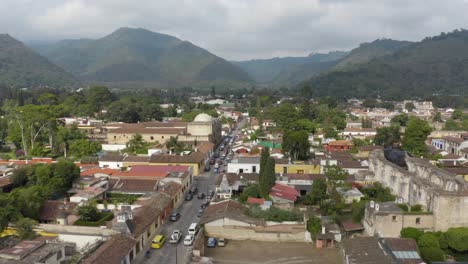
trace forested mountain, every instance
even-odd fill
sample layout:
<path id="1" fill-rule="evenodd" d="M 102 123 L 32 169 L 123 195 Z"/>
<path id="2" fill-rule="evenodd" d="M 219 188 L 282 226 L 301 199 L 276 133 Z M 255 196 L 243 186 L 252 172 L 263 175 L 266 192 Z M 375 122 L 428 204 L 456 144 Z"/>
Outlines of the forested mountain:
<path id="1" fill-rule="evenodd" d="M 249 75 L 239 68 L 201 48 L 190 43 L 168 35 L 157 33 L 145 29 L 121 28 L 111 34 L 102 38 L 94 40 L 86 39 L 61 41 L 51 46 L 38 48 L 38 51 L 55 63 L 71 72 L 82 79 L 91 82 L 107 82 L 111 83 L 132 82 L 140 82 L 160 84 L 180 84 L 196 82 L 224 81 L 243 82 L 251 81 Z"/>
<path id="2" fill-rule="evenodd" d="M 384 98 L 421 97 L 437 94 L 442 95 L 466 95 L 468 91 L 468 30 L 456 30 L 454 32 L 424 39 L 420 42 L 413 43 L 401 48 L 389 55 L 374 59 L 366 63 L 355 65 L 345 70 L 338 70 L 323 74 L 306 82 L 312 85 L 317 95 L 339 95 L 345 97 L 375 97 L 380 96 Z"/>
<path id="3" fill-rule="evenodd" d="M 49 86 L 60 87 L 76 85 L 78 82 L 72 75 L 49 61 L 24 45 L 19 41 L 7 34 L 0 34 L 0 87 L 10 86 L 19 87 L 42 86 Z"/>
<path id="4" fill-rule="evenodd" d="M 339 69 L 341 70 L 349 68 L 357 64 L 365 63 L 370 61 L 376 58 L 382 57 L 393 53 L 403 47 L 407 46 L 413 42 L 406 41 L 400 41 L 388 39 L 379 39 L 369 43 L 362 43 L 358 47 L 354 49 L 335 66 L 334 69 Z"/>
<path id="5" fill-rule="evenodd" d="M 296 80 L 303 80 L 312 76 L 316 73 L 321 72 L 328 69 L 331 61 L 336 61 L 344 57 L 349 53 L 340 51 L 336 51 L 325 54 L 319 53 L 311 54 L 305 57 L 289 57 L 240 61 L 233 61 L 232 63 L 240 67 L 254 78 L 254 80 L 261 83 L 276 82 L 278 81 L 284 83 L 288 82 L 290 78 Z"/>

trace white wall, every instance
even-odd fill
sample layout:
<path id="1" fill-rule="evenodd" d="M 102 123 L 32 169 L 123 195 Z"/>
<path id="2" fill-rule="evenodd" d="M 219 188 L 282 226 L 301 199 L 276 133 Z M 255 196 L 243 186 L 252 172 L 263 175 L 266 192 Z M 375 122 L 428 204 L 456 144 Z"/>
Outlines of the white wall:
<path id="1" fill-rule="evenodd" d="M 102 236 L 85 235 L 71 234 L 58 234 L 58 238 L 62 241 L 66 242 L 75 243 L 77 248 L 75 249 L 80 250 L 86 247 L 95 243 L 100 240 L 104 240 Z"/>
<path id="2" fill-rule="evenodd" d="M 120 151 L 126 148 L 126 145 L 124 144 L 102 144 L 101 147 L 102 145 L 102 150 L 105 151 Z"/>
<path id="3" fill-rule="evenodd" d="M 228 163 L 227 170 L 228 173 L 239 173 L 239 172 L 242 168 L 244 174 L 245 173 L 254 173 L 253 170 L 253 166 L 257 167 L 255 173 L 259 173 L 260 169 L 260 165 L 258 164 L 251 164 L 233 163 Z"/>
<path id="4" fill-rule="evenodd" d="M 119 168 L 123 167 L 123 162 L 107 161 L 99 161 L 99 167 L 104 168 L 117 169 L 121 169 Z"/>

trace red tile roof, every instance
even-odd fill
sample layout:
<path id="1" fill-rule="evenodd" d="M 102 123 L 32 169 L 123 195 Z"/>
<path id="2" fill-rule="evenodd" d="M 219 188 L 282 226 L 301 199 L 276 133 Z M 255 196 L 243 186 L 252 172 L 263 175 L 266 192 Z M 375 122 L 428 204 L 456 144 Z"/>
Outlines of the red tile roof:
<path id="1" fill-rule="evenodd" d="M 114 236 L 110 239 L 105 242 L 83 261 L 84 264 L 118 264 L 122 263 L 122 259 L 129 254 L 131 250 L 135 247 L 137 241 L 131 237 L 123 234 L 119 234 Z"/>
<path id="2" fill-rule="evenodd" d="M 442 139 L 446 141 L 451 142 L 458 144 L 460 144 L 464 142 L 465 140 L 463 138 L 450 136 L 446 136 L 442 138 Z"/>
<path id="3" fill-rule="evenodd" d="M 328 145 L 333 146 L 350 146 L 354 145 L 350 142 L 346 140 L 337 140 L 335 141 L 330 141 L 328 144 Z"/>
<path id="4" fill-rule="evenodd" d="M 263 198 L 260 198 L 248 197 L 247 202 L 247 204 L 252 204 L 263 205 L 265 201 Z"/>
<path id="5" fill-rule="evenodd" d="M 270 196 L 274 196 L 289 200 L 294 202 L 300 194 L 299 193 L 295 188 L 280 184 L 276 183 L 272 188 L 270 192 Z"/>
<path id="6" fill-rule="evenodd" d="M 162 178 L 166 177 L 169 173 L 174 172 L 186 172 L 190 168 L 187 166 L 183 166 L 171 165 L 163 166 L 143 165 L 133 165 L 130 170 L 123 172 L 118 172 L 113 174 L 113 176 L 120 177 L 143 177 Z"/>
<path id="7" fill-rule="evenodd" d="M 109 187 L 111 191 L 124 192 L 155 192 L 157 189 L 157 184 L 159 180 L 157 179 L 146 179 L 124 178 L 112 178 L 109 182 Z"/>
<path id="8" fill-rule="evenodd" d="M 75 208 L 78 204 L 77 203 L 69 202 L 64 203 L 63 201 L 55 200 L 49 200 L 45 202 L 40 210 L 38 219 L 41 220 L 52 221 L 56 220 L 58 212 L 62 210 L 63 210 L 68 213 L 71 214 Z"/>

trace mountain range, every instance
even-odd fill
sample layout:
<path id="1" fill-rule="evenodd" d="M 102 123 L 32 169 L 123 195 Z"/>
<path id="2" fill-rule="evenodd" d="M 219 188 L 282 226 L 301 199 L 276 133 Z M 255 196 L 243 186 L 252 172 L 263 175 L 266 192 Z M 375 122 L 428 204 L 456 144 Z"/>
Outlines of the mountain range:
<path id="1" fill-rule="evenodd" d="M 225 81 L 230 82 L 251 82 L 250 76 L 242 70 L 223 59 L 187 41 L 183 41 L 173 36 L 162 34 L 139 28 L 121 28 L 108 35 L 99 39 L 64 40 L 52 45 L 42 45 L 36 49 L 41 54 L 53 62 L 86 82 L 113 83 L 152 83 L 158 85 L 179 85 L 203 82 Z"/>
<path id="2" fill-rule="evenodd" d="M 344 97 L 380 97 L 389 99 L 429 97 L 435 95 L 468 95 L 468 30 L 456 30 L 450 33 L 446 33 L 433 37 L 428 37 L 421 41 L 410 43 L 406 42 L 393 45 L 390 52 L 378 52 L 379 56 L 373 56 L 365 62 L 360 61 L 350 66 L 346 58 L 335 69 L 312 78 L 304 83 L 312 86 L 317 96 L 336 95 Z M 347 57 L 353 56 L 353 50 Z"/>
<path id="3" fill-rule="evenodd" d="M 317 96 L 370 97 L 398 98 L 405 97 L 425 97 L 436 94 L 465 95 L 468 91 L 468 30 L 457 30 L 415 42 L 381 39 L 368 43 L 364 43 L 349 52 L 343 51 L 311 54 L 304 57 L 291 57 L 229 62 L 187 41 L 183 41 L 175 37 L 138 28 L 121 28 L 106 36 L 98 39 L 63 40 L 55 43 L 36 43 L 29 48 L 7 34 L 0 34 L 0 86 L 28 87 L 33 86 L 45 86 L 75 87 L 79 85 L 107 84 L 113 88 L 123 84 L 133 87 L 146 86 L 206 86 L 210 85 L 233 87 L 252 85 L 256 83 L 271 87 L 298 87 L 309 83 Z"/>
<path id="4" fill-rule="evenodd" d="M 19 41 L 7 34 L 0 34 L 0 85 L 5 86 L 24 87 L 50 85 L 51 86 L 73 86 L 79 84 L 79 81 L 71 74 L 52 63 L 29 48 Z"/>

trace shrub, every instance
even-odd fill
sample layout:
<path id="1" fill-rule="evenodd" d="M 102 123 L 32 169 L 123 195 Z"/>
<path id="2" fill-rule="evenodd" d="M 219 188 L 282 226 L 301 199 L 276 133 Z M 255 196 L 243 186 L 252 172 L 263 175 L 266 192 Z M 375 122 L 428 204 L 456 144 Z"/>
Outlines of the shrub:
<path id="1" fill-rule="evenodd" d="M 96 221 L 85 221 L 81 219 L 77 220 L 74 224 L 74 225 L 79 226 L 91 226 L 96 227 L 101 226 L 107 221 L 109 221 L 113 219 L 114 215 L 112 212 L 107 212 L 109 213 L 99 213 L 100 219 Z"/>
<path id="2" fill-rule="evenodd" d="M 254 205 L 249 208 L 249 210 L 248 214 L 253 217 L 258 218 L 264 219 L 266 221 L 274 221 L 278 222 L 287 221 L 299 221 L 303 220 L 301 215 L 297 213 L 284 210 L 275 207 L 271 207 L 271 208 L 267 210 L 263 210 L 258 206 Z"/>
<path id="3" fill-rule="evenodd" d="M 422 210 L 422 205 L 418 204 L 411 206 L 411 211 L 414 212 L 421 212 Z"/>
<path id="4" fill-rule="evenodd" d="M 438 239 L 434 234 L 430 233 L 424 233 L 417 239 L 417 243 L 419 247 L 433 247 L 440 248 L 440 245 Z"/>
<path id="5" fill-rule="evenodd" d="M 311 233 L 311 237 L 314 238 L 320 232 L 321 226 L 321 221 L 318 217 L 314 216 L 311 216 L 307 223 L 307 230 Z"/>
<path id="6" fill-rule="evenodd" d="M 410 227 L 406 228 L 403 228 L 400 233 L 400 236 L 403 238 L 411 238 L 416 240 L 416 241 L 418 240 L 420 236 L 424 234 L 424 232 L 418 229 Z"/>
<path id="7" fill-rule="evenodd" d="M 424 261 L 428 263 L 430 263 L 436 261 L 444 261 L 445 257 L 445 255 L 444 251 L 437 247 L 421 247 L 420 250 L 421 256 Z"/>

